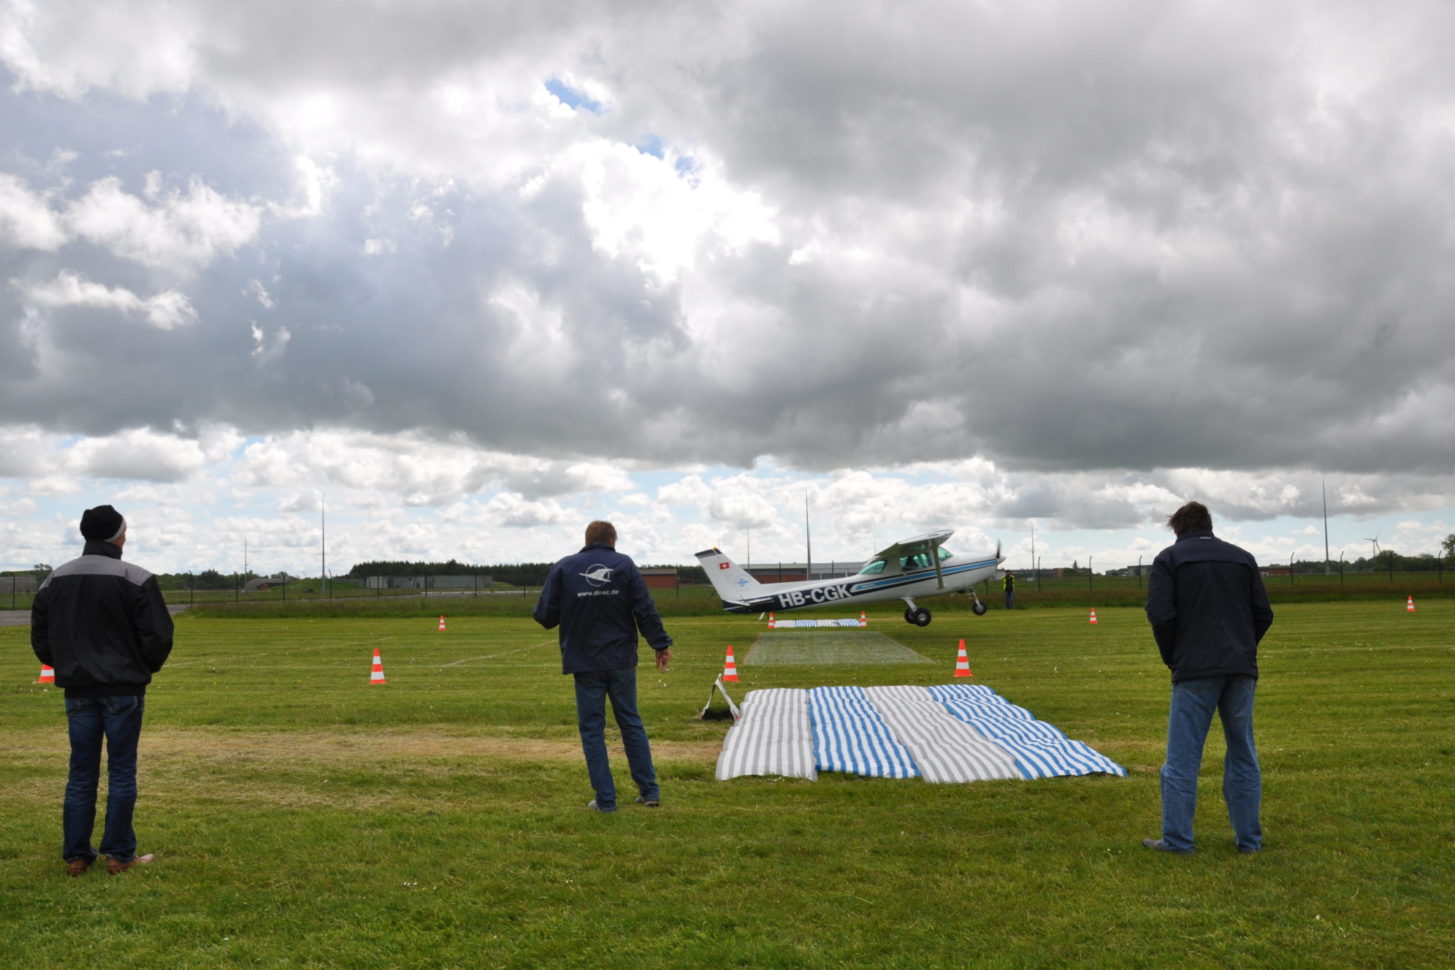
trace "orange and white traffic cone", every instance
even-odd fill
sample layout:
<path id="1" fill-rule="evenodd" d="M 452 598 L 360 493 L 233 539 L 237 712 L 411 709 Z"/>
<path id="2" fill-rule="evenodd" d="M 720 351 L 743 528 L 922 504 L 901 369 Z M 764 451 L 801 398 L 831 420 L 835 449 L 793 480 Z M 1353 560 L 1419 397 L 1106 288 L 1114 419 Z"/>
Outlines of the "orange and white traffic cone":
<path id="1" fill-rule="evenodd" d="M 1415 612 L 1416 610 L 1413 600 L 1412 595 L 1407 597 L 1407 612 Z"/>
<path id="2" fill-rule="evenodd" d="M 728 645 L 726 649 L 726 654 L 724 670 L 721 679 L 726 682 L 737 682 L 739 679 L 736 670 L 734 655 L 732 646 Z"/>
<path id="3" fill-rule="evenodd" d="M 373 654 L 370 684 L 387 684 L 383 671 L 381 658 L 379 649 L 374 647 Z"/>
<path id="4" fill-rule="evenodd" d="M 444 615 L 440 615 L 438 627 L 438 631 L 442 632 L 446 631 L 446 624 Z"/>
<path id="5" fill-rule="evenodd" d="M 954 673 L 954 677 L 973 677 L 973 673 L 970 668 L 964 639 L 960 639 L 959 644 L 956 665 Z"/>
<path id="6" fill-rule="evenodd" d="M 43 664 L 36 683 L 41 684 L 54 684 L 55 680 L 55 673 L 53 668 L 48 665 Z"/>
<path id="7" fill-rule="evenodd" d="M 767 625 L 769 629 L 774 629 L 776 623 L 774 614 L 771 610 L 768 615 L 768 621 Z"/>
<path id="8" fill-rule="evenodd" d="M 1095 610 L 1093 607 L 1090 612 L 1089 623 L 1095 625 L 1098 623 Z"/>
<path id="9" fill-rule="evenodd" d="M 867 627 L 867 620 L 865 612 L 861 610 L 861 614 L 859 620 L 859 627 Z"/>

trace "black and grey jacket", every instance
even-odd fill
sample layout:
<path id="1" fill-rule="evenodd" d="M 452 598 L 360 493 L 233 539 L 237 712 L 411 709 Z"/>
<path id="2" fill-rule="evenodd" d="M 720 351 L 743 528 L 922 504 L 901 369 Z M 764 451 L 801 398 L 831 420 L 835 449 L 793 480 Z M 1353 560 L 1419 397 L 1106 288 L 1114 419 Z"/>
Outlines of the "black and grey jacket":
<path id="1" fill-rule="evenodd" d="M 1196 531 L 1182 535 L 1155 558 L 1149 580 L 1146 610 L 1162 659 L 1171 671 L 1173 681 L 1237 675 L 1258 676 L 1257 647 L 1274 618 L 1255 558 L 1247 551 L 1217 538 L 1211 531 Z"/>
<path id="2" fill-rule="evenodd" d="M 121 548 L 108 542 L 87 541 L 82 556 L 55 569 L 36 592 L 31 613 L 31 643 L 38 660 L 55 669 L 56 684 L 70 697 L 140 695 L 169 656 L 173 641 L 173 623 L 154 576 L 141 567 L 121 560 Z"/>

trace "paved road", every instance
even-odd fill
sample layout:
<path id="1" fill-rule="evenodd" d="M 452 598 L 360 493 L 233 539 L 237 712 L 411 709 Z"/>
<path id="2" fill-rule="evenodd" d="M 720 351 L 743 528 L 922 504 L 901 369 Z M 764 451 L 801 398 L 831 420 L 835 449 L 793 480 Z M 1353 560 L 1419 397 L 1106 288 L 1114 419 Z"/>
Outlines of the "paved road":
<path id="1" fill-rule="evenodd" d="M 0 627 L 7 626 L 28 626 L 30 622 L 30 610 L 2 610 L 0 614 Z M 175 604 L 168 607 L 169 612 L 174 615 L 187 609 L 191 604 Z"/>

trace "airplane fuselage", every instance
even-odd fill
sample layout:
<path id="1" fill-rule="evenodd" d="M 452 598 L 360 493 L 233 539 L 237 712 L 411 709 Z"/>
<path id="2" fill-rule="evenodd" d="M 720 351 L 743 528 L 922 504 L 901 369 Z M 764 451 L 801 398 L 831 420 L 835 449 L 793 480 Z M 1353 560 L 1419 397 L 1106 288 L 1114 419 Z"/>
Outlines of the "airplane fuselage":
<path id="1" fill-rule="evenodd" d="M 724 600 L 725 611 L 734 613 L 781 612 L 853 601 L 862 603 L 930 596 L 967 589 L 994 574 L 998 565 L 995 559 L 974 560 L 952 557 L 942 562 L 943 589 L 939 584 L 939 577 L 933 568 L 888 575 L 867 576 L 862 574 L 846 577 L 797 583 L 764 584 L 756 595 L 749 595 L 739 602 Z"/>

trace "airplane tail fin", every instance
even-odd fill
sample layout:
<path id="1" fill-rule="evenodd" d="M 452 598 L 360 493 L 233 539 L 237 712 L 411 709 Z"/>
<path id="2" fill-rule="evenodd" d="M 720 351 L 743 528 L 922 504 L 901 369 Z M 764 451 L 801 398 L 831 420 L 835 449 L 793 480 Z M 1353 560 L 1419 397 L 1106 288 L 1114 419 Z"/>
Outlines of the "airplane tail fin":
<path id="1" fill-rule="evenodd" d="M 735 563 L 719 549 L 715 547 L 696 554 L 709 580 L 724 604 L 744 604 L 750 596 L 761 589 L 761 584 L 744 569 Z"/>

